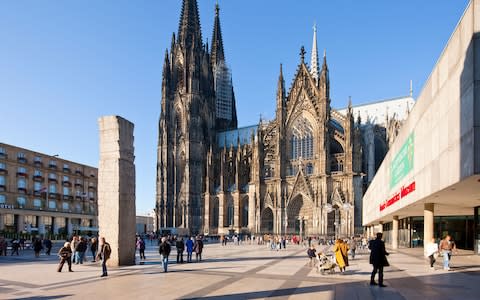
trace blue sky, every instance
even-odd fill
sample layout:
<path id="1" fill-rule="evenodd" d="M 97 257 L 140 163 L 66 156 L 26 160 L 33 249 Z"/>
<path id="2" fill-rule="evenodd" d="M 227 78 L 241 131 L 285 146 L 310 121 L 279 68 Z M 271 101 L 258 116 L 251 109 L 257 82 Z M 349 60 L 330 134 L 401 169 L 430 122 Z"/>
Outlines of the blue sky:
<path id="1" fill-rule="evenodd" d="M 156 151 L 161 94 L 162 66 L 165 50 L 169 47 L 172 33 L 177 31 L 181 2 L 176 0 L 32 1 L 10 1 L 0 1 L 0 141 L 98 167 L 98 117 L 105 115 L 119 115 L 135 123 L 135 147 L 137 178 L 137 212 L 142 213 L 152 210 L 155 201 Z M 282 63 L 288 90 L 299 62 L 299 49 L 304 44 L 309 62 L 312 40 L 312 24 L 317 23 L 318 45 L 321 53 L 325 47 L 330 71 L 332 107 L 339 108 L 346 106 L 349 95 L 355 104 L 405 95 L 409 93 L 409 81 L 413 80 L 414 96 L 417 96 L 468 3 L 468 0 L 340 1 L 220 0 L 221 23 L 227 62 L 231 67 L 236 98 L 239 127 L 257 123 L 260 115 L 270 120 L 274 115 L 275 95 L 280 63 Z M 204 41 L 211 40 L 215 0 L 198 0 Z"/>

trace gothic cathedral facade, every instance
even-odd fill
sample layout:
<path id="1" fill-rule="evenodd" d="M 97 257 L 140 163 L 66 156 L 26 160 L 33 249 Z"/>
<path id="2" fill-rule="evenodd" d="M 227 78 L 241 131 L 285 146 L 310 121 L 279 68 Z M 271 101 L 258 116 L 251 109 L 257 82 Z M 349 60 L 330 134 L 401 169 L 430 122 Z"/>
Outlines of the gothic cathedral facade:
<path id="1" fill-rule="evenodd" d="M 177 36 L 173 35 L 170 51 L 166 51 L 163 71 L 162 94 L 158 147 L 156 211 L 158 228 L 182 228 L 189 233 L 204 234 L 251 233 L 296 234 L 322 236 L 351 236 L 362 231 L 361 217 L 362 197 L 365 186 L 363 170 L 368 169 L 362 159 L 365 155 L 362 151 L 363 138 L 360 121 L 355 122 L 350 104 L 344 115 L 331 107 L 329 72 L 325 53 L 322 66 L 319 66 L 315 30 L 310 67 L 305 63 L 305 51 L 302 46 L 299 63 L 292 85 L 287 94 L 281 66 L 278 80 L 275 119 L 244 128 L 238 128 L 234 94 L 230 72 L 225 60 L 217 3 L 211 47 L 203 43 L 196 0 L 183 0 L 180 22 Z"/>

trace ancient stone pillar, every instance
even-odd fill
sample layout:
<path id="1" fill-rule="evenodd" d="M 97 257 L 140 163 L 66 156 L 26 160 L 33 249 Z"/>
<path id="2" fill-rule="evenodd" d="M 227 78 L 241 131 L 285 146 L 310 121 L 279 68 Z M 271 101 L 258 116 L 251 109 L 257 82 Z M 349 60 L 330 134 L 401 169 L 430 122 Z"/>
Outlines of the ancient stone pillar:
<path id="1" fill-rule="evenodd" d="M 98 211 L 99 233 L 100 237 L 104 237 L 113 250 L 107 264 L 114 266 L 135 264 L 136 209 L 135 204 L 135 175 L 133 137 L 134 124 L 118 116 L 106 116 L 99 119 L 100 141 L 100 157 L 98 175 Z"/>
<path id="2" fill-rule="evenodd" d="M 433 234 L 434 228 L 434 204 L 432 203 L 425 203 L 424 206 L 424 245 L 425 245 L 430 242 L 433 237 L 434 233 Z"/>
<path id="3" fill-rule="evenodd" d="M 391 241 L 392 249 L 398 249 L 398 236 L 399 224 L 399 220 L 398 216 L 393 216 L 392 231 L 391 237 Z"/>

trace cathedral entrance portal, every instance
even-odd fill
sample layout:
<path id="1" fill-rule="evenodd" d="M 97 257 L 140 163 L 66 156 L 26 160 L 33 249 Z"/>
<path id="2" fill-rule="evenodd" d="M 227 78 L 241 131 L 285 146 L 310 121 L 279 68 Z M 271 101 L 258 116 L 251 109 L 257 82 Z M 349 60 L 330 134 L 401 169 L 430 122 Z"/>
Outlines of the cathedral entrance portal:
<path id="1" fill-rule="evenodd" d="M 311 200 L 301 195 L 298 195 L 289 202 L 287 209 L 287 220 L 286 233 L 304 236 L 308 234 L 312 231 L 313 211 L 313 204 Z"/>
<path id="2" fill-rule="evenodd" d="M 268 207 L 264 209 L 261 215 L 261 225 L 260 229 L 262 233 L 273 233 L 273 211 L 271 210 L 272 209 Z"/>

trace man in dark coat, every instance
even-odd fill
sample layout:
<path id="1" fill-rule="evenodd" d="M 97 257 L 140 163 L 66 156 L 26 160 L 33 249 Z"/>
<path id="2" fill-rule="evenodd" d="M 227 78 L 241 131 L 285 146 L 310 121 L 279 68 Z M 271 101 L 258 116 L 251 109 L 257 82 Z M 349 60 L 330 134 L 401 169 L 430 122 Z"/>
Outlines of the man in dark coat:
<path id="1" fill-rule="evenodd" d="M 382 240 L 382 235 L 383 235 L 380 231 L 376 236 L 375 240 L 370 241 L 369 246 L 370 251 L 371 249 L 370 258 L 370 262 L 373 266 L 373 270 L 371 274 L 371 278 L 370 285 L 377 285 L 377 284 L 374 280 L 375 276 L 378 270 L 378 284 L 381 287 L 386 287 L 383 283 L 383 270 L 384 266 L 389 266 L 386 256 L 390 254 L 386 252 L 384 243 Z"/>
<path id="2" fill-rule="evenodd" d="M 159 248 L 159 254 L 161 255 L 162 265 L 164 269 L 164 272 L 167 272 L 168 266 L 168 257 L 170 253 L 171 249 L 171 247 L 166 237 L 162 237 L 161 242 Z"/>
<path id="3" fill-rule="evenodd" d="M 183 253 L 185 249 L 185 246 L 183 238 L 179 239 L 178 238 L 176 242 L 177 256 L 177 263 L 184 263 L 183 258 Z"/>

